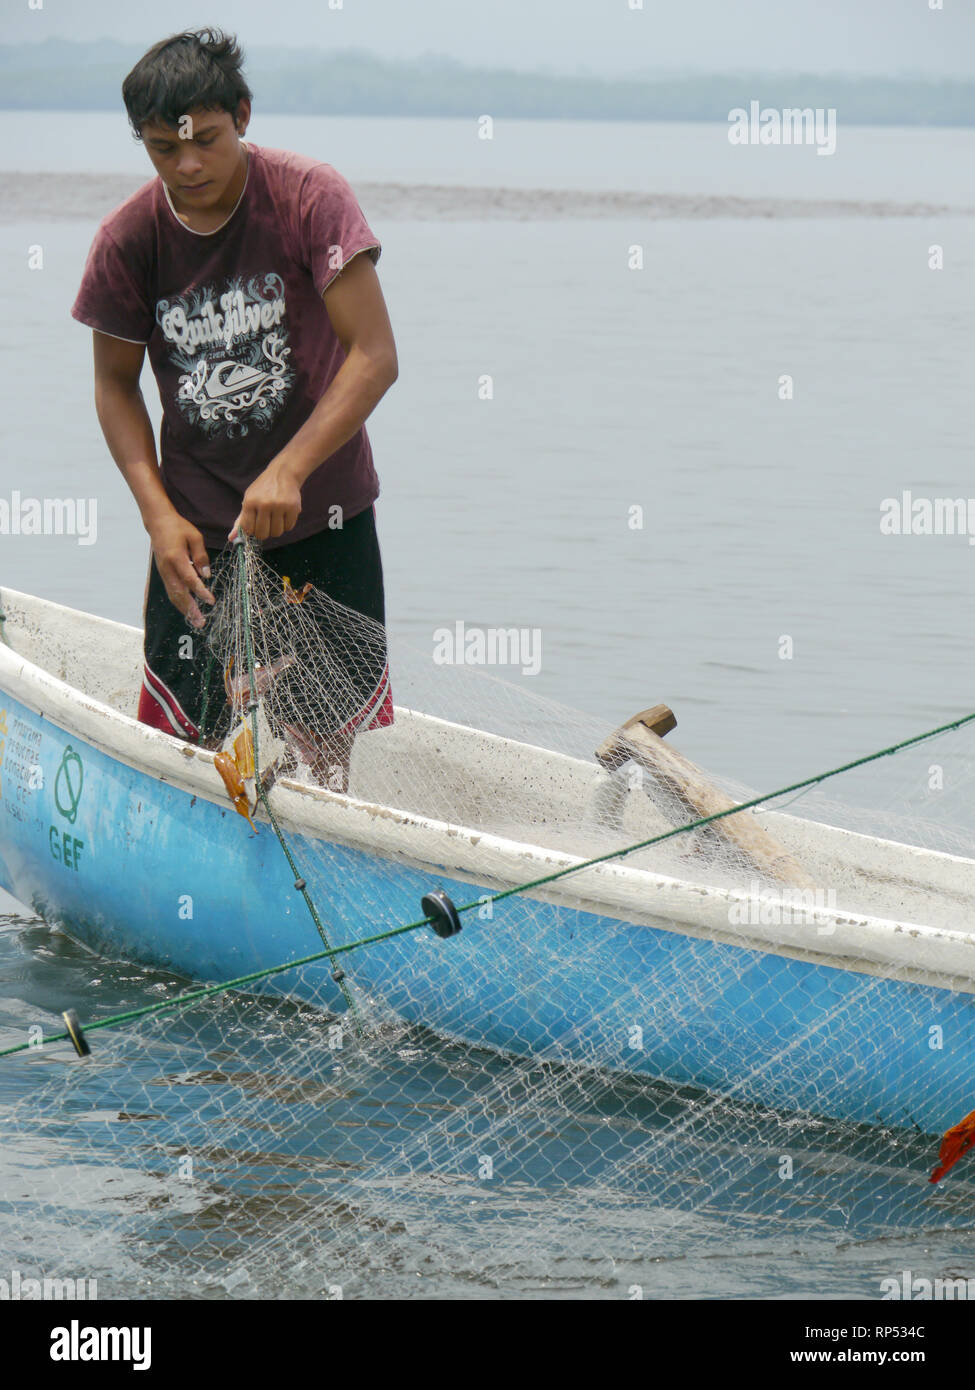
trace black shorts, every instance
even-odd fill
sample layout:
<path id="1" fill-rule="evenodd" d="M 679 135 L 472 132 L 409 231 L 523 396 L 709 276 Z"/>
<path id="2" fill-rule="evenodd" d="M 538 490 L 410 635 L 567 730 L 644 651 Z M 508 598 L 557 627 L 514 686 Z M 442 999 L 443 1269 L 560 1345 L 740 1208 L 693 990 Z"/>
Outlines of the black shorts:
<path id="1" fill-rule="evenodd" d="M 347 520 L 341 529 L 325 529 L 308 538 L 262 552 L 262 562 L 279 577 L 288 576 L 294 592 L 308 584 L 334 602 L 309 605 L 321 634 L 323 670 L 331 670 L 336 647 L 348 648 L 356 634 L 346 609 L 370 619 L 367 641 L 357 644 L 356 661 L 347 663 L 348 673 L 341 692 L 323 718 L 334 727 L 315 729 L 319 734 L 384 726 L 394 722 L 383 626 L 385 621 L 383 575 L 373 507 Z M 228 699 L 225 668 L 206 642 L 206 629 L 194 629 L 170 601 L 152 557 L 145 601 L 144 673 L 138 711 L 139 721 L 191 741 L 213 744 L 223 738 L 239 716 Z M 210 559 L 213 578 L 208 585 L 220 602 L 222 581 L 231 571 L 233 547 L 229 545 Z M 300 717 L 301 682 L 289 671 L 299 723 L 309 727 L 312 717 L 320 725 L 324 715 L 320 699 L 312 716 Z M 205 616 L 211 609 L 205 601 L 199 605 Z"/>

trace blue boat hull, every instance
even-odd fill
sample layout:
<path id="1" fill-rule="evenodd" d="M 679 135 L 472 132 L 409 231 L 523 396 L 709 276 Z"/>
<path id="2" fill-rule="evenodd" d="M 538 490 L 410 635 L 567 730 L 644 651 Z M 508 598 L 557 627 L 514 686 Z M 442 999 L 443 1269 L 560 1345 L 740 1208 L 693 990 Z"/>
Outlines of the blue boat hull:
<path id="1" fill-rule="evenodd" d="M 739 1096 L 740 1100 L 860 1122 L 913 1126 L 938 1134 L 975 1106 L 975 1000 L 967 994 L 868 975 L 518 897 L 497 905 L 490 921 L 468 912 L 461 935 L 442 942 L 427 927 L 350 953 L 342 960 L 355 983 L 403 1017 L 470 1043 L 564 1062 L 578 1061 Z M 135 769 L 0 694 L 3 752 L 0 758 L 0 878 L 15 897 L 98 952 L 162 967 L 200 981 L 226 980 L 310 954 L 322 946 L 279 845 L 266 823 L 255 836 L 235 811 Z M 487 890 L 351 848 L 296 836 L 289 840 L 335 946 L 419 918 L 421 894 L 440 886 L 462 903 Z M 265 987 L 341 1012 L 344 1002 L 325 961 L 273 977 Z M 933 1048 L 928 1024 L 940 1026 L 946 1045 Z"/>

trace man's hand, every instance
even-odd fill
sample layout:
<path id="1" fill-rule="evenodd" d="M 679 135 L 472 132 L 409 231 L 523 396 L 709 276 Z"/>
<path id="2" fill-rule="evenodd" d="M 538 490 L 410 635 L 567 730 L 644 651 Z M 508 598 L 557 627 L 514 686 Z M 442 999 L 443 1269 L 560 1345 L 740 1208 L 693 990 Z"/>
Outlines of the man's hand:
<path id="1" fill-rule="evenodd" d="M 279 537 L 294 527 L 300 514 L 302 502 L 300 485 L 294 473 L 279 455 L 264 470 L 248 488 L 243 497 L 241 510 L 228 536 L 229 541 L 235 540 L 239 530 L 261 541 Z"/>
<path id="2" fill-rule="evenodd" d="M 210 575 L 207 553 L 201 531 L 176 513 L 169 515 L 148 527 L 156 564 L 170 600 L 194 627 L 203 627 L 205 620 L 196 599 L 202 599 L 214 604 L 215 597 L 202 581 Z"/>

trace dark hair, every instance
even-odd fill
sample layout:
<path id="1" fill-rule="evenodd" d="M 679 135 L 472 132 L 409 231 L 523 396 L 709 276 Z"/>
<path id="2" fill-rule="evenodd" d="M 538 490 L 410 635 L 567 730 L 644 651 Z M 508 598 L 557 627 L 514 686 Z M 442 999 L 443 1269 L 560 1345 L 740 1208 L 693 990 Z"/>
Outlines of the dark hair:
<path id="1" fill-rule="evenodd" d="M 137 139 L 141 139 L 141 127 L 145 122 L 156 121 L 175 127 L 187 112 L 196 108 L 225 110 L 235 117 L 241 100 L 251 100 L 252 93 L 244 78 L 242 70 L 243 54 L 235 36 L 208 27 L 174 35 L 156 44 L 143 55 L 123 81 L 122 93 L 131 126 Z"/>

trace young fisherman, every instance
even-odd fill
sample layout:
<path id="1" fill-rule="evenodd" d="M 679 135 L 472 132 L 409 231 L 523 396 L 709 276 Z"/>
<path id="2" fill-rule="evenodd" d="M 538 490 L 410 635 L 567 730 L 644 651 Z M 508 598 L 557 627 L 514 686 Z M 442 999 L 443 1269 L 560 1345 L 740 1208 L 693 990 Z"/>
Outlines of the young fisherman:
<path id="1" fill-rule="evenodd" d="M 201 726 L 204 710 L 227 707 L 222 678 L 198 640 L 187 657 L 186 624 L 204 626 L 212 559 L 242 530 L 262 542 L 265 561 L 297 590 L 307 583 L 381 624 L 385 621 L 383 580 L 373 507 L 379 488 L 364 422 L 398 376 L 394 339 L 375 267 L 381 249 L 346 180 L 327 162 L 244 142 L 252 102 L 236 38 L 206 29 L 177 35 L 151 47 L 126 77 L 122 91 L 128 118 L 158 175 L 103 219 L 91 248 L 72 315 L 93 330 L 96 408 L 106 442 L 139 507 L 152 546 L 145 605 L 145 668 L 137 717 L 146 723 L 195 742 L 213 732 Z M 393 722 L 386 653 L 355 671 L 357 715 L 339 738 L 350 746 L 355 730 Z M 147 350 L 163 406 L 159 464 L 139 380 Z M 338 730 L 311 730 L 328 764 Z"/>

